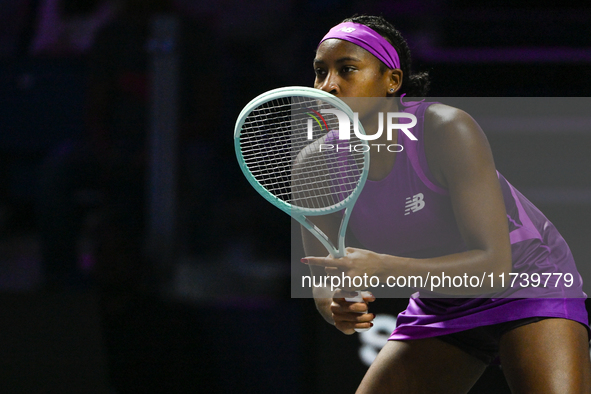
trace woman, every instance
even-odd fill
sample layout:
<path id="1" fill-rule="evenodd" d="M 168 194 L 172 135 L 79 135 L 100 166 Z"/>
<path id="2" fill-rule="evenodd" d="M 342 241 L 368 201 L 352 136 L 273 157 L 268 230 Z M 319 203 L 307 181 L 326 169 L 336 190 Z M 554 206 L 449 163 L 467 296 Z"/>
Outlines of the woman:
<path id="1" fill-rule="evenodd" d="M 387 141 L 386 132 L 375 143 L 403 145 L 402 153 L 372 149 L 368 180 L 351 216 L 349 228 L 366 249 L 347 248 L 347 255 L 340 259 L 326 258 L 323 246 L 306 231 L 302 232 L 307 256 L 302 261 L 310 265 L 313 274 L 343 274 L 351 277 L 367 275 L 386 281 L 389 276 L 413 276 L 442 275 L 468 277 L 492 274 L 492 278 L 509 277 L 509 273 L 541 274 L 553 272 L 580 278 L 567 245 L 551 223 L 496 171 L 487 140 L 476 122 L 465 112 L 442 104 L 421 102 L 404 103 L 398 100 L 386 100 L 390 112 L 403 111 L 416 115 L 418 123 L 412 130 L 418 142 L 414 143 L 400 131 Z M 483 289 L 471 287 L 439 287 L 437 292 L 454 296 L 476 296 L 484 292 L 488 297 L 454 298 L 431 298 L 413 295 L 406 310 L 399 315 L 396 329 L 368 371 L 359 388 L 358 393 L 466 393 L 493 360 L 500 358 L 505 376 L 513 393 L 567 393 L 591 392 L 591 365 L 588 351 L 589 331 L 581 280 L 569 288 L 553 280 L 554 287 L 511 287 L 497 281 Z M 316 76 L 314 86 L 338 97 L 380 97 L 425 96 L 428 83 L 427 75 L 411 75 L 409 50 L 399 32 L 381 17 L 359 16 L 347 20 L 331 29 L 318 46 L 314 64 Z M 325 289 L 315 289 L 314 295 L 318 309 L 324 318 L 345 334 L 371 327 L 374 316 L 367 309 L 367 304 L 376 298 L 365 292 L 364 302 L 347 302 L 345 292 L 332 293 Z M 335 234 L 341 219 L 337 215 L 317 218 L 316 224 L 327 234 Z M 360 114 L 365 129 L 370 134 L 377 129 L 377 118 Z M 407 205 L 410 197 L 416 205 Z"/>

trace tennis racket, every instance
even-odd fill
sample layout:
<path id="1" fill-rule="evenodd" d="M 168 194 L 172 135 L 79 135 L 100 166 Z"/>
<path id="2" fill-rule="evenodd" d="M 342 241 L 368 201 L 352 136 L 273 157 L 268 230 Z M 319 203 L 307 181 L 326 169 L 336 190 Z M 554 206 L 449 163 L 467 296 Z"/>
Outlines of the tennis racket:
<path id="1" fill-rule="evenodd" d="M 268 201 L 294 218 L 317 238 L 334 258 L 345 256 L 345 233 L 352 209 L 366 181 L 369 167 L 369 144 L 357 136 L 365 134 L 362 126 L 348 105 L 336 97 L 321 90 L 298 86 L 275 89 L 259 95 L 246 105 L 237 119 L 234 136 L 235 150 L 241 169 L 251 185 Z M 338 234 L 337 246 L 307 217 L 330 214 L 342 210 L 343 214 Z M 353 302 L 364 302 L 359 292 L 356 297 L 346 299 Z"/>

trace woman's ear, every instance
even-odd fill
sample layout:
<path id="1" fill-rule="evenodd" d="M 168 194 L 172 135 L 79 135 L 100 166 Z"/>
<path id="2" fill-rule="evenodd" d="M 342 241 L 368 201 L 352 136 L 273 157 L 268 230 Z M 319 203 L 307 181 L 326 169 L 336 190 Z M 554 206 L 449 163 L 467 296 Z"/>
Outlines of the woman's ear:
<path id="1" fill-rule="evenodd" d="M 388 94 L 394 95 L 394 93 L 398 91 L 401 87 L 402 85 L 403 73 L 401 69 L 392 69 L 394 70 L 390 70 L 387 72 L 388 78 Z"/>

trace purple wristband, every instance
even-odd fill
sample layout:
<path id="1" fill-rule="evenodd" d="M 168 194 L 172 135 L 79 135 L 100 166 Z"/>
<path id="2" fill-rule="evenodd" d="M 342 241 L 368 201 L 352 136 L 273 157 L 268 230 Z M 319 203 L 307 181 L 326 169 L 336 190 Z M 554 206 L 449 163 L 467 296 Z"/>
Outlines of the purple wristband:
<path id="1" fill-rule="evenodd" d="M 332 28 L 322 39 L 319 44 L 328 39 L 335 38 L 351 42 L 363 48 L 375 56 L 391 69 L 400 69 L 400 63 L 398 55 L 394 47 L 382 36 L 372 29 L 364 25 L 350 22 L 344 22 Z"/>

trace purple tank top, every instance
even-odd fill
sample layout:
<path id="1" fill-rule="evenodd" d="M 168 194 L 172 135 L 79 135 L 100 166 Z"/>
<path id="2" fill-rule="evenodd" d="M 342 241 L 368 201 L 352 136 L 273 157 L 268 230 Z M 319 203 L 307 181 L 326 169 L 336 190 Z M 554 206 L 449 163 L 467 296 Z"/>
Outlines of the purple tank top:
<path id="1" fill-rule="evenodd" d="M 396 329 L 390 339 L 415 339 L 447 334 L 483 325 L 493 324 L 535 316 L 560 317 L 575 320 L 587 326 L 588 318 L 584 301 L 586 297 L 573 258 L 565 241 L 545 216 L 498 173 L 509 222 L 514 270 L 531 274 L 535 272 L 571 272 L 578 280 L 577 285 L 570 288 L 536 288 L 533 295 L 531 288 L 519 288 L 509 289 L 487 298 L 427 298 L 413 295 L 406 310 L 398 316 Z M 466 247 L 458 229 L 447 190 L 440 186 L 429 171 L 423 145 L 424 111 L 433 103 L 421 102 L 405 108 L 406 112 L 413 113 L 417 118 L 417 124 L 412 130 L 418 141 L 412 141 L 402 131 L 398 132 L 398 143 L 404 147 L 403 151 L 398 153 L 392 170 L 384 179 L 377 181 L 368 180 L 353 210 L 349 225 L 349 229 L 364 247 L 376 252 L 405 257 L 424 258 L 440 256 L 465 251 Z"/>
<path id="2" fill-rule="evenodd" d="M 362 193 L 357 201 L 351 216 L 349 227 L 356 238 L 367 248 L 377 252 L 406 257 L 424 258 L 444 255 L 466 250 L 466 246 L 461 237 L 457 227 L 447 191 L 435 183 L 429 172 L 422 169 L 427 168 L 422 142 L 423 119 L 427 104 L 423 104 L 407 108 L 406 112 L 414 113 L 417 118 L 417 125 L 411 130 L 418 141 L 410 140 L 403 131 L 398 133 L 398 143 L 404 147 L 403 151 L 398 153 L 392 170 L 385 178 L 379 181 L 367 180 Z"/>

